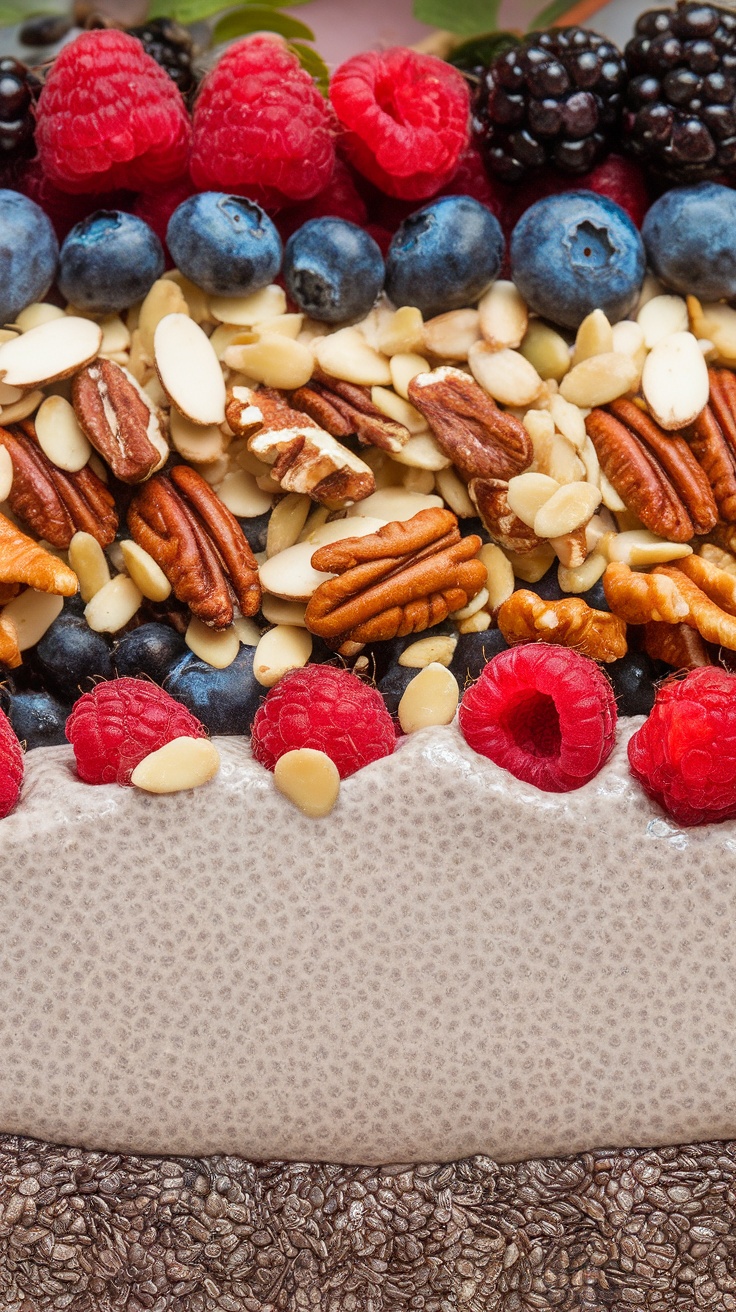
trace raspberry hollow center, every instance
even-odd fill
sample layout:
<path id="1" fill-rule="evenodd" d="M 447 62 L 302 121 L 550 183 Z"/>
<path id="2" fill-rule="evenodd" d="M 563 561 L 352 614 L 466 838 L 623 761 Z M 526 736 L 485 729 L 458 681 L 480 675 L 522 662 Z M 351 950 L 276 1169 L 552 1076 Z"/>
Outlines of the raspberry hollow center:
<path id="1" fill-rule="evenodd" d="M 559 756 L 562 738 L 559 716 L 554 700 L 551 696 L 535 690 L 519 697 L 503 716 L 503 727 L 521 751 L 528 755 L 540 758 L 554 758 Z"/>

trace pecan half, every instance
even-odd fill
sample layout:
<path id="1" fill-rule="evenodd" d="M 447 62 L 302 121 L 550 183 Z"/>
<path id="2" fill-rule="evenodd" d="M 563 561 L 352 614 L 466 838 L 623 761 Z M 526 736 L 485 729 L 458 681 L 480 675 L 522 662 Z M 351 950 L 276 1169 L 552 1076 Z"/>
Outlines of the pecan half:
<path id="1" fill-rule="evenodd" d="M 161 416 L 132 375 L 111 360 L 99 358 L 76 374 L 72 391 L 72 401 L 79 424 L 91 444 L 102 456 L 120 481 L 131 484 L 143 481 L 166 462 L 169 450 L 163 429 Z"/>
<path id="2" fill-rule="evenodd" d="M 234 600 L 244 616 L 254 615 L 260 607 L 261 592 L 256 561 L 239 523 L 202 477 L 188 465 L 176 465 L 168 475 L 157 474 L 147 481 L 131 501 L 127 521 L 133 539 L 152 556 L 166 575 L 177 598 L 189 606 L 195 616 L 218 630 L 227 628 L 234 619 Z"/>
<path id="3" fill-rule="evenodd" d="M 704 408 L 688 431 L 688 439 L 691 450 L 707 476 L 722 519 L 727 522 L 736 522 L 736 463 L 732 449 L 724 435 L 724 430 L 718 416 L 727 422 L 728 432 L 733 428 L 734 420 L 720 403 L 723 393 L 719 386 L 714 390 L 720 400 L 716 410 L 712 403 L 714 394 L 712 376 L 715 371 L 711 371 L 711 403 Z"/>
<path id="4" fill-rule="evenodd" d="M 479 516 L 486 530 L 494 541 L 507 550 L 523 555 L 536 550 L 542 543 L 542 539 L 509 508 L 507 496 L 508 481 L 486 478 L 482 479 L 478 478 L 471 481 L 468 486 L 470 496 L 477 508 Z"/>
<path id="5" fill-rule="evenodd" d="M 76 473 L 63 472 L 47 458 L 37 441 L 33 424 L 26 420 L 21 426 L 8 429 L 0 428 L 0 442 L 9 452 L 13 466 L 13 482 L 8 500 L 11 510 L 39 536 L 54 546 L 66 549 L 77 530 L 90 533 L 104 549 L 114 541 L 118 520 L 113 497 L 105 485 L 87 465 Z"/>
<path id="6" fill-rule="evenodd" d="M 656 621 L 651 621 L 645 624 L 643 646 L 648 655 L 654 659 L 663 661 L 678 670 L 690 670 L 710 665 L 712 662 L 700 633 L 683 623 L 673 624 Z"/>
<path id="7" fill-rule="evenodd" d="M 444 366 L 411 379 L 408 389 L 409 400 L 427 420 L 442 450 L 465 479 L 486 478 L 507 480 L 525 470 L 532 463 L 533 451 L 531 440 L 523 424 L 513 416 L 499 409 L 488 394 L 471 378 L 459 369 Z"/>
<path id="8" fill-rule="evenodd" d="M 703 535 L 709 532 L 718 520 L 718 509 L 709 479 L 686 442 L 678 433 L 664 432 L 649 415 L 631 401 L 623 398 L 609 404 L 608 410 L 626 425 L 644 445 L 666 473 L 689 514 L 696 534 Z"/>
<path id="9" fill-rule="evenodd" d="M 231 428 L 236 417 L 235 404 L 239 407 L 241 425 L 233 430 L 247 436 L 250 452 L 272 467 L 272 476 L 285 491 L 307 494 L 315 501 L 331 504 L 360 501 L 375 491 L 375 479 L 370 467 L 338 442 L 305 413 L 291 408 L 279 392 L 268 388 L 256 390 L 240 387 L 233 389 L 233 403 L 225 408 Z M 253 430 L 260 415 L 260 428 Z"/>
<path id="10" fill-rule="evenodd" d="M 410 432 L 404 425 L 387 417 L 374 405 L 369 388 L 333 378 L 318 369 L 308 384 L 291 393 L 292 405 L 307 414 L 332 436 L 338 438 L 355 435 L 362 444 L 369 445 L 391 452 L 399 451 L 409 440 Z"/>
<path id="11" fill-rule="evenodd" d="M 25 585 L 39 591 L 65 596 L 73 596 L 78 590 L 78 579 L 73 570 L 60 559 L 21 532 L 10 520 L 0 514 L 0 595 L 4 586 Z"/>
<path id="12" fill-rule="evenodd" d="M 569 597 L 554 601 L 546 601 L 527 589 L 518 589 L 500 607 L 497 618 L 498 626 L 505 640 L 511 645 L 533 640 L 570 647 L 591 658 L 607 663 L 620 659 L 627 653 L 626 623 L 614 614 L 594 609 L 580 597 Z"/>
<path id="13" fill-rule="evenodd" d="M 683 501 L 659 462 L 629 425 L 606 409 L 594 408 L 585 420 L 586 430 L 594 446 L 603 471 L 628 508 L 633 511 L 649 530 L 673 542 L 687 542 L 694 536 L 695 528 Z"/>
<path id="14" fill-rule="evenodd" d="M 339 575 L 319 585 L 308 603 L 305 618 L 308 629 L 338 649 L 355 650 L 355 645 L 419 632 L 442 621 L 449 614 L 465 606 L 486 584 L 487 568 L 476 558 L 482 540 L 473 534 L 461 539 L 456 516 L 447 510 L 436 508 L 422 511 L 406 522 L 392 522 L 367 537 L 346 539 L 319 548 L 312 557 L 313 568 Z"/>

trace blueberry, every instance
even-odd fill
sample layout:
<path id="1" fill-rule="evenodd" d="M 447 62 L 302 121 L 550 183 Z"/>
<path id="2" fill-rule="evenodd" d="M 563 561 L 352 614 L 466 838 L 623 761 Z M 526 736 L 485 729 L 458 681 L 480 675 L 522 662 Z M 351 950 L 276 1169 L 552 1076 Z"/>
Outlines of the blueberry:
<path id="1" fill-rule="evenodd" d="M 692 294 L 704 302 L 736 298 L 736 191 L 709 181 L 696 185 L 676 188 L 663 194 L 651 207 L 644 220 L 642 234 L 650 264 L 657 275 L 668 288 L 684 294 Z"/>
<path id="2" fill-rule="evenodd" d="M 378 682 L 377 687 L 382 696 L 390 714 L 395 717 L 398 713 L 399 704 L 408 685 L 415 676 L 419 673 L 418 669 L 394 664 Z"/>
<path id="3" fill-rule="evenodd" d="M 365 317 L 371 309 L 383 287 L 385 268 L 380 248 L 372 237 L 359 226 L 338 217 L 320 217 L 307 222 L 290 237 L 285 247 L 283 273 L 288 292 L 300 309 L 316 320 L 332 323 L 351 321 Z"/>
<path id="4" fill-rule="evenodd" d="M 98 210 L 75 225 L 64 240 L 60 251 L 58 283 L 62 294 L 74 305 L 85 311 L 96 314 L 107 314 L 127 308 L 144 297 L 152 285 L 164 273 L 165 263 L 162 245 L 155 233 L 142 219 L 122 211 Z"/>
<path id="5" fill-rule="evenodd" d="M 612 323 L 622 319 L 635 305 L 645 273 L 645 252 L 641 237 L 629 216 L 611 200 L 588 191 L 573 191 L 548 196 L 531 205 L 515 226 L 511 239 L 511 276 L 521 295 L 533 311 L 559 325 L 576 329 L 587 315 L 596 308 L 601 308 Z"/>
<path id="6" fill-rule="evenodd" d="M 496 628 L 475 633 L 460 635 L 449 669 L 457 680 L 460 690 L 461 696 L 467 686 L 478 678 L 488 661 L 500 652 L 507 649 L 508 645 L 499 629 Z"/>
<path id="7" fill-rule="evenodd" d="M 411 305 L 419 308 L 425 318 L 475 303 L 498 275 L 504 255 L 504 240 L 501 226 L 493 214 L 476 200 L 468 196 L 446 196 L 408 216 L 393 237 L 386 260 L 386 292 L 396 306 Z"/>
<path id="8" fill-rule="evenodd" d="M 212 734 L 249 734 L 252 720 L 266 691 L 256 680 L 253 673 L 254 648 L 243 645 L 232 664 L 222 670 L 214 668 L 192 653 L 187 653 L 173 669 L 166 683 L 166 690 L 201 720 Z"/>
<path id="9" fill-rule="evenodd" d="M 22 691 L 11 693 L 8 699 L 7 713 L 14 732 L 21 742 L 25 742 L 27 751 L 39 747 L 46 747 L 66 744 L 65 727 L 71 708 L 45 691 Z"/>
<path id="10" fill-rule="evenodd" d="M 147 622 L 123 635 L 115 645 L 112 658 L 118 677 L 136 677 L 147 676 L 161 686 L 174 666 L 187 654 L 188 649 L 182 637 L 171 626 L 157 622 Z"/>
<path id="11" fill-rule="evenodd" d="M 29 656 L 29 662 L 40 675 L 48 689 L 70 704 L 83 692 L 90 690 L 99 678 L 107 679 L 114 677 L 110 649 L 106 637 L 90 629 L 85 619 L 68 612 L 62 612 L 49 628 Z"/>
<path id="12" fill-rule="evenodd" d="M 54 280 L 59 252 L 58 243 L 50 220 L 39 206 L 18 192 L 0 189 L 0 324 L 11 323 L 27 305 L 42 300 Z"/>
<path id="13" fill-rule="evenodd" d="M 668 668 L 663 663 L 654 661 L 644 652 L 630 650 L 623 658 L 600 667 L 608 678 L 616 696 L 618 712 L 620 716 L 648 715 L 654 704 L 656 692 L 655 681 L 662 678 Z"/>
<path id="14" fill-rule="evenodd" d="M 258 204 L 242 197 L 211 191 L 190 197 L 177 207 L 169 222 L 166 237 L 168 247 L 175 264 L 186 277 L 210 294 L 224 296 L 248 295 L 271 283 L 279 272 L 282 252 L 281 240 L 274 224 Z"/>
<path id="15" fill-rule="evenodd" d="M 270 510 L 259 516 L 240 518 L 238 522 L 251 548 L 254 553 L 265 551 L 266 547 L 268 526 L 271 515 Z"/>

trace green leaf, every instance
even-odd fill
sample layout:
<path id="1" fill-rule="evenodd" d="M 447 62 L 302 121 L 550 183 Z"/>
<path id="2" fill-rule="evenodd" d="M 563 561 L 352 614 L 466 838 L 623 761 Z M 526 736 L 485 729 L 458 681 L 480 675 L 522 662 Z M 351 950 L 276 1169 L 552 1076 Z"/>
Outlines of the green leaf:
<path id="1" fill-rule="evenodd" d="M 248 33 L 259 31 L 275 32 L 287 38 L 314 40 L 314 35 L 311 29 L 301 21 L 264 4 L 249 4 L 225 15 L 216 25 L 212 34 L 212 44 L 218 44 Z"/>
<path id="2" fill-rule="evenodd" d="M 6 3 L 0 4 L 0 26 L 12 26 L 44 11 L 39 9 L 29 13 L 28 7 L 22 0 L 18 0 L 18 3 Z"/>
<path id="3" fill-rule="evenodd" d="M 447 61 L 464 72 L 471 72 L 481 67 L 487 67 L 494 59 L 519 43 L 519 37 L 510 32 L 501 31 L 489 33 L 474 37 L 454 48 L 446 57 Z"/>
<path id="4" fill-rule="evenodd" d="M 414 17 L 419 21 L 462 36 L 472 36 L 488 32 L 496 27 L 500 0 L 414 0 L 413 9 Z"/>
<path id="5" fill-rule="evenodd" d="M 573 0 L 553 0 L 536 14 L 529 25 L 529 31 L 546 28 L 553 25 L 573 7 Z"/>
<path id="6" fill-rule="evenodd" d="M 301 65 L 314 79 L 323 95 L 328 93 L 330 76 L 328 67 L 314 48 L 297 42 L 290 42 L 289 47 L 298 57 Z"/>

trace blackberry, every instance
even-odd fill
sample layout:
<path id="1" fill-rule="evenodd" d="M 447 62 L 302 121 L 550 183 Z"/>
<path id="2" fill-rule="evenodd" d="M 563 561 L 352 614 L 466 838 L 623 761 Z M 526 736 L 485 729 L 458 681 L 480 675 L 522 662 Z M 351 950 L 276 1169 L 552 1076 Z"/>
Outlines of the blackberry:
<path id="1" fill-rule="evenodd" d="M 11 56 L 1 56 L 0 61 L 0 162 L 33 156 L 34 150 L 34 136 L 35 120 L 33 110 L 34 102 L 40 90 L 40 82 L 25 64 Z"/>
<path id="2" fill-rule="evenodd" d="M 476 99 L 475 126 L 480 137 L 489 171 L 507 182 L 517 182 L 548 163 L 569 174 L 583 174 L 592 168 L 606 152 L 620 122 L 626 81 L 625 65 L 621 52 L 606 38 L 577 26 L 534 34 L 494 59 L 483 76 Z"/>
<path id="3" fill-rule="evenodd" d="M 196 80 L 192 65 L 194 44 L 190 33 L 174 20 L 167 18 L 158 18 L 142 26 L 130 28 L 129 32 L 141 42 L 145 50 L 170 76 L 185 97 L 195 89 Z"/>
<path id="4" fill-rule="evenodd" d="M 679 4 L 675 10 L 651 10 L 638 18 L 634 37 L 626 44 L 625 55 L 629 76 L 624 119 L 624 140 L 627 150 L 665 180 L 681 184 L 736 174 L 736 14 L 707 4 L 688 2 Z"/>

